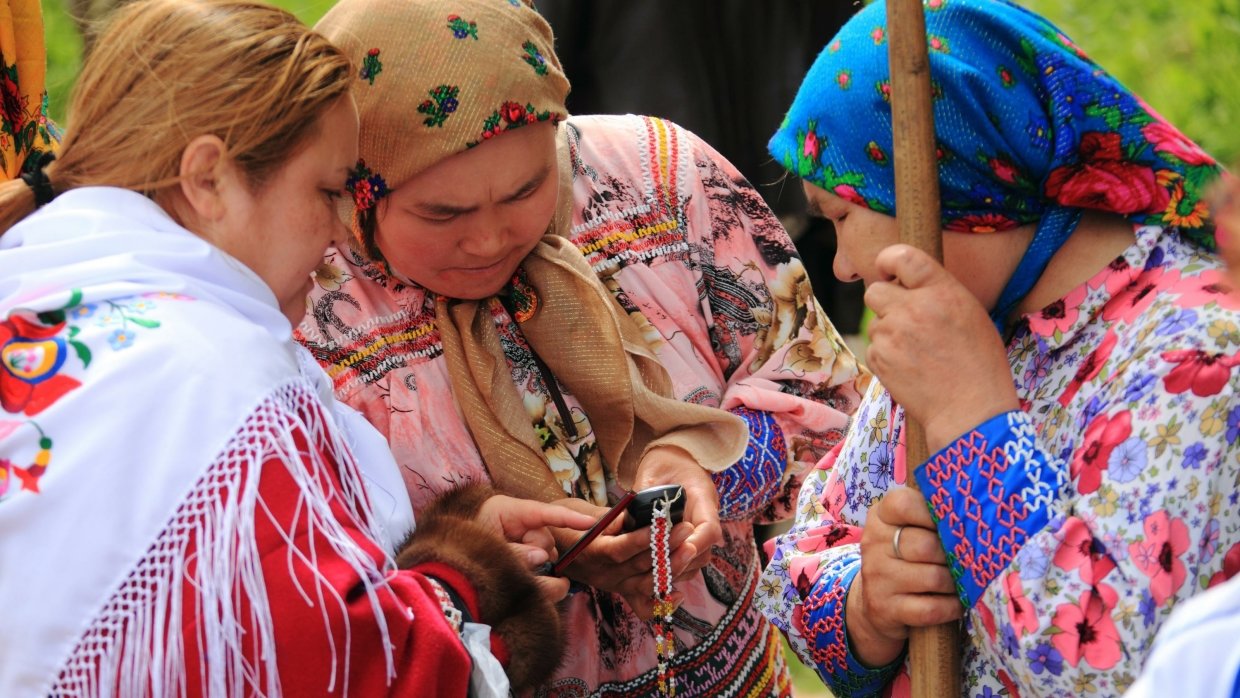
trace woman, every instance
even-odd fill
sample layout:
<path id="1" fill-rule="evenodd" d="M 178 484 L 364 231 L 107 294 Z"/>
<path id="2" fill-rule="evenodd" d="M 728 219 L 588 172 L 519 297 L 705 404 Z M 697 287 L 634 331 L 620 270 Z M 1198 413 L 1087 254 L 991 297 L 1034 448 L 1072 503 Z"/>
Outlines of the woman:
<path id="1" fill-rule="evenodd" d="M 458 482 L 494 482 L 502 492 L 529 499 L 577 498 L 583 511 L 598 512 L 624 489 L 674 483 L 686 486 L 685 521 L 672 533 L 672 572 L 677 576 L 674 656 L 659 657 L 652 626 L 650 532 L 614 530 L 590 545 L 566 573 L 584 587 L 567 601 L 568 656 L 537 690 L 538 695 L 647 695 L 659 691 L 661 658 L 681 695 L 784 695 L 790 689 L 778 639 L 751 603 L 759 568 L 751 525 L 787 511 L 804 471 L 840 436 L 857 397 L 855 363 L 818 310 L 790 241 L 756 194 L 722 158 L 694 136 L 658 118 L 565 116 L 566 82 L 553 51 L 550 28 L 526 2 L 344 0 L 325 16 L 318 27 L 358 61 L 362 160 L 353 180 L 356 245 L 333 252 L 320 272 L 302 337 L 335 381 L 337 397 L 361 411 L 387 436 L 419 513 L 429 498 Z M 662 411 L 698 415 L 704 426 L 672 443 L 655 423 Z M 715 429 L 740 424 L 749 427 L 737 442 L 719 442 Z M 640 367 L 630 394 L 626 355 Z"/>
<path id="2" fill-rule="evenodd" d="M 334 206 L 356 155 L 357 113 L 348 92 L 354 69 L 341 52 L 281 9 L 235 0 L 144 0 L 122 8 L 83 68 L 59 159 L 0 189 L 0 491 L 0 602 L 7 616 L 0 633 L 0 695 L 465 695 L 473 680 L 507 691 L 500 658 L 518 689 L 555 666 L 561 637 L 554 602 L 568 590 L 563 582 L 536 580 L 528 569 L 546 560 L 553 542 L 545 526 L 586 528 L 592 519 L 565 508 L 522 502 L 475 487 L 457 490 L 425 510 L 418 532 L 393 560 L 383 548 L 349 441 L 365 445 L 369 438 L 341 430 L 333 402 L 319 398 L 319 367 L 300 356 L 281 308 L 303 303 L 312 268 L 344 232 Z M 383 466 L 382 450 L 358 454 Z"/>
<path id="3" fill-rule="evenodd" d="M 868 7 L 842 29 L 813 66 L 770 148 L 789 170 L 803 177 L 811 207 L 834 222 L 840 238 L 835 274 L 867 284 L 866 301 L 876 314 L 867 362 L 883 385 L 871 385 L 849 434 L 803 489 L 796 527 L 775 544 L 760 604 L 837 695 L 909 692 L 904 659 L 909 628 L 965 619 L 964 682 L 967 695 L 1117 693 L 1133 682 L 1159 625 L 1179 602 L 1211 584 L 1240 535 L 1236 489 L 1240 460 L 1236 428 L 1237 302 L 1224 294 L 1211 217 L 1201 193 L 1219 171 L 1213 160 L 1099 68 L 1044 19 L 1013 5 L 993 0 L 942 0 L 926 4 L 942 197 L 945 267 L 896 240 L 885 15 L 881 2 Z M 924 426 L 932 458 L 924 465 L 906 462 L 901 436 L 906 412 Z M 913 467 L 923 494 L 903 488 Z"/>

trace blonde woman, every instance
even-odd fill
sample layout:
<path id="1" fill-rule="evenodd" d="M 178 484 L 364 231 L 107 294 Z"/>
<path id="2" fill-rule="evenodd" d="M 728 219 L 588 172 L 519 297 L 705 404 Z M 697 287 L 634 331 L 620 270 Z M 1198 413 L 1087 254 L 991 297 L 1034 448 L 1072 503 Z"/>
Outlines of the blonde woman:
<path id="1" fill-rule="evenodd" d="M 545 525 L 586 528 L 592 519 L 563 508 L 514 500 L 477 487 L 455 490 L 422 513 L 419 530 L 392 560 L 383 545 L 358 460 L 392 469 L 390 452 L 363 433 L 345 433 L 321 370 L 302 358 L 282 309 L 302 304 L 312 269 L 343 232 L 334 206 L 357 155 L 358 116 L 348 90 L 355 68 L 341 52 L 280 9 L 236 0 L 142 0 L 121 9 L 82 69 L 60 158 L 0 188 L 0 580 L 0 696 L 465 695 L 471 685 L 505 692 L 526 685 L 556 665 L 561 632 L 553 604 L 568 588 L 562 580 L 536 580 L 529 569 L 547 560 L 552 541 Z"/>

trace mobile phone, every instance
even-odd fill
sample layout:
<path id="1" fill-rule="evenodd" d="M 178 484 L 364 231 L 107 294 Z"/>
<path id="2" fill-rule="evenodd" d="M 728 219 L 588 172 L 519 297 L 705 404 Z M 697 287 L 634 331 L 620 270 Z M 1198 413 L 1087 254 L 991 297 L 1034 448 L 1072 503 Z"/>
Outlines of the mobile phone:
<path id="1" fill-rule="evenodd" d="M 645 489 L 637 494 L 627 508 L 627 515 L 625 525 L 625 530 L 634 530 L 650 526 L 653 518 L 653 508 L 656 501 L 665 499 L 670 502 L 669 516 L 671 523 L 675 524 L 683 520 L 683 516 L 685 505 L 685 494 L 681 485 L 665 485 Z"/>
<path id="2" fill-rule="evenodd" d="M 608 527 L 617 517 L 627 512 L 625 523 L 625 530 L 634 530 L 651 525 L 654 504 L 656 500 L 666 498 L 672 500 L 670 515 L 671 523 L 679 523 L 683 518 L 684 504 L 685 499 L 682 486 L 676 485 L 650 487 L 640 492 L 627 491 L 614 506 L 610 509 L 565 552 L 561 555 L 557 561 L 544 563 L 535 573 L 539 575 L 560 576 L 582 550 Z"/>

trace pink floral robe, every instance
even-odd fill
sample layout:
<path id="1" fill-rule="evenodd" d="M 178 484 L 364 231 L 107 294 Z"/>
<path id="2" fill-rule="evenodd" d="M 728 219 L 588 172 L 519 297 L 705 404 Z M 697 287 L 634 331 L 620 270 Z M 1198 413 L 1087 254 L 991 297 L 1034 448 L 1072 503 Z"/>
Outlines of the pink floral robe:
<path id="1" fill-rule="evenodd" d="M 804 270 L 787 235 L 753 189 L 730 164 L 693 135 L 668 122 L 650 117 L 574 117 L 567 121 L 575 200 L 571 238 L 642 330 L 671 375 L 679 398 L 736 412 L 749 422 L 752 442 L 743 460 L 718 476 L 725 540 L 701 578 L 681 586 L 687 597 L 673 623 L 679 644 L 674 668 L 680 695 L 788 695 L 790 688 L 778 635 L 752 604 L 759 569 L 752 524 L 788 515 L 804 473 L 841 437 L 858 400 L 858 366 L 815 303 Z M 388 437 L 417 511 L 432 497 L 461 482 L 489 479 L 454 399 L 434 320 L 434 297 L 423 289 L 401 285 L 350 252 L 331 252 L 334 275 L 322 274 L 301 337 L 333 378 L 338 398 L 358 409 Z M 583 588 L 568 599 L 569 653 L 561 669 L 538 691 L 541 696 L 655 694 L 655 651 L 650 627 L 636 618 L 618 595 Z M 551 468 L 568 494 L 603 504 L 619 490 L 603 476 L 589 423 L 608 415 L 585 415 L 570 393 L 558 408 L 512 314 L 497 300 L 490 305 L 509 364 Z"/>

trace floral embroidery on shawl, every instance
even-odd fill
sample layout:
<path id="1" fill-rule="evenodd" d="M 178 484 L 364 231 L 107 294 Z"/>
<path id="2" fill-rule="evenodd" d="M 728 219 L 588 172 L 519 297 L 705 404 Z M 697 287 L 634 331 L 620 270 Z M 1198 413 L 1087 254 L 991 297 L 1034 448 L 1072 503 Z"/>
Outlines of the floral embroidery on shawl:
<path id="1" fill-rule="evenodd" d="M 0 405 L 7 414 L 34 417 L 55 404 L 60 398 L 82 385 L 79 380 L 63 373 L 71 351 L 85 370 L 90 366 L 93 356 L 90 348 L 79 338 L 85 320 L 103 329 L 113 328 L 106 339 L 113 350 L 121 350 L 133 346 L 138 328 L 155 329 L 162 325 L 159 321 L 141 316 L 156 307 L 158 298 L 186 299 L 176 294 L 150 293 L 128 299 L 81 305 L 82 293 L 76 289 L 69 292 L 69 299 L 62 308 L 36 314 L 14 309 L 0 324 Z M 16 481 L 21 490 L 39 493 L 38 482 L 50 464 L 54 442 L 34 419 L 16 420 L 0 420 L 0 441 L 27 425 L 37 432 L 37 449 L 28 465 L 22 466 L 6 458 L 0 458 L 0 502 L 4 501 Z"/>

